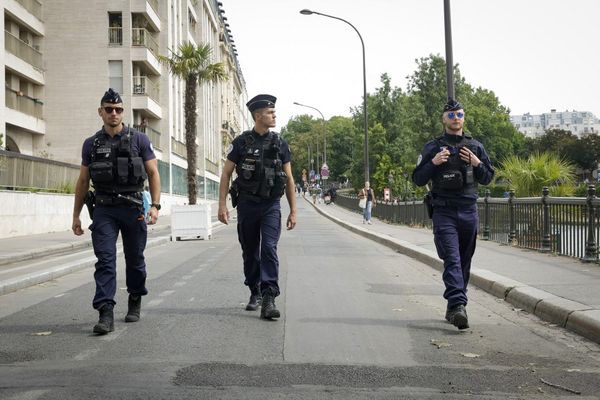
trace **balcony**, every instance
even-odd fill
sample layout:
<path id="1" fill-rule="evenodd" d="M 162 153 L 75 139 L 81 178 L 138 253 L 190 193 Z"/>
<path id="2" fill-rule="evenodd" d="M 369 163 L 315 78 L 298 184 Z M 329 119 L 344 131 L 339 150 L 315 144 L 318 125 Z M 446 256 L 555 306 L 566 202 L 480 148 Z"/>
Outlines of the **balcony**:
<path id="1" fill-rule="evenodd" d="M 149 77 L 145 76 L 132 76 L 133 84 L 133 88 L 132 93 L 135 95 L 144 95 L 148 96 L 156 102 L 159 103 L 159 89 L 158 84 L 154 83 Z"/>
<path id="2" fill-rule="evenodd" d="M 161 150 L 160 140 L 161 136 L 160 132 L 148 126 L 137 125 L 133 125 L 134 129 L 146 134 L 149 138 L 152 144 L 155 149 Z"/>
<path id="3" fill-rule="evenodd" d="M 22 5 L 25 9 L 39 20 L 41 21 L 42 19 L 42 7 L 41 3 L 37 0 L 16 0 L 18 3 Z"/>
<path id="4" fill-rule="evenodd" d="M 43 103 L 39 100 L 22 94 L 22 93 L 9 88 L 5 88 L 5 103 L 8 108 L 18 111 L 22 113 L 39 119 L 43 119 Z"/>
<path id="5" fill-rule="evenodd" d="M 187 159 L 187 153 L 186 144 L 177 140 L 173 138 L 171 138 L 171 152 L 177 155 L 184 159 Z"/>
<path id="6" fill-rule="evenodd" d="M 27 43 L 16 37 L 9 32 L 5 30 L 5 47 L 6 51 L 12 54 L 36 68 L 41 69 L 42 67 L 42 53 L 37 50 Z"/>
<path id="7" fill-rule="evenodd" d="M 158 50 L 159 48 L 158 44 L 151 34 L 147 29 L 143 28 L 132 28 L 132 46 L 136 47 L 137 46 L 145 47 L 151 51 L 155 56 L 158 56 L 159 52 Z"/>
<path id="8" fill-rule="evenodd" d="M 123 31 L 122 27 L 109 27 L 108 29 L 109 43 L 110 46 L 122 46 L 123 42 Z"/>

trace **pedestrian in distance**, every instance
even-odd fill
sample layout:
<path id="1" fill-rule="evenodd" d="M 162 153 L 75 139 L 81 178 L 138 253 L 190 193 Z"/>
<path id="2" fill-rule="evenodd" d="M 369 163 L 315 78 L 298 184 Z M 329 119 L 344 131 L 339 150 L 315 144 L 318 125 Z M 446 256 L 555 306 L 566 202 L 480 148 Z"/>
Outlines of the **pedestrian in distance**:
<path id="1" fill-rule="evenodd" d="M 373 189 L 370 188 L 370 184 L 367 180 L 364 187 L 360 191 L 358 195 L 358 199 L 366 199 L 365 207 L 363 209 L 363 224 L 372 224 L 371 220 L 372 216 L 372 208 L 376 206 L 376 201 Z"/>
<path id="2" fill-rule="evenodd" d="M 420 155 L 412 175 L 413 182 L 420 187 L 432 182 L 431 190 L 425 201 L 429 205 L 433 226 L 434 241 L 438 255 L 444 262 L 443 280 L 445 285 L 444 297 L 447 301 L 446 320 L 461 330 L 469 327 L 466 307 L 468 302 L 467 287 L 470 276 L 471 261 L 475 250 L 479 220 L 476 202 L 478 197 L 478 184 L 488 185 L 494 177 L 494 170 L 483 145 L 463 130 L 465 112 L 461 104 L 450 98 L 443 108 L 442 119 L 444 130 L 443 135 L 426 143 Z"/>
<path id="3" fill-rule="evenodd" d="M 295 187 L 291 166 L 291 154 L 288 144 L 277 133 L 270 130 L 276 126 L 275 104 L 276 98 L 270 95 L 262 94 L 254 97 L 246 104 L 254 121 L 254 128 L 243 133 L 234 139 L 228 150 L 220 181 L 218 219 L 226 225 L 229 221 L 229 213 L 226 202 L 229 184 L 235 169 L 237 176 L 230 189 L 233 207 L 237 207 L 237 226 L 238 238 L 241 245 L 245 280 L 244 284 L 250 288 L 250 297 L 245 309 L 249 311 L 256 311 L 261 306 L 260 318 L 265 319 L 280 318 L 280 311 L 276 308 L 275 299 L 281 292 L 278 284 L 279 270 L 279 262 L 277 252 L 277 245 L 281 232 L 281 210 L 280 199 L 285 192 L 290 211 L 286 224 L 288 231 L 296 226 L 296 208 Z"/>
<path id="4" fill-rule="evenodd" d="M 146 267 L 144 253 L 147 237 L 147 224 L 156 224 L 160 207 L 160 181 L 156 157 L 148 136 L 123 125 L 123 101 L 116 91 L 109 89 L 101 99 L 98 113 L 103 122 L 102 128 L 84 141 L 82 148 L 82 162 L 75 190 L 72 230 L 76 236 L 84 233 L 81 225 L 80 214 L 85 203 L 93 220 L 90 226 L 93 248 L 97 259 L 94 276 L 96 289 L 92 305 L 99 313 L 99 319 L 92 332 L 99 334 L 105 334 L 114 330 L 114 312 L 116 287 L 116 244 L 119 233 L 121 233 L 126 266 L 125 273 L 128 296 L 128 310 L 124 322 L 135 322 L 140 319 L 141 297 L 148 293 L 146 286 Z M 142 194 L 147 177 L 151 196 L 151 204 L 147 220 L 144 215 Z M 89 192 L 90 180 L 95 190 Z"/>

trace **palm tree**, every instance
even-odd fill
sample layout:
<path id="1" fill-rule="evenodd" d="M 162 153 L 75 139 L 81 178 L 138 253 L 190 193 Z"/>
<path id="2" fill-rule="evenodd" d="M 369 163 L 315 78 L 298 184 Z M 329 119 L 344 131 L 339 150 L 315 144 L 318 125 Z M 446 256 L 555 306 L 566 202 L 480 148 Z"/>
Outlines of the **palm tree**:
<path id="1" fill-rule="evenodd" d="M 575 169 L 573 165 L 563 159 L 552 153 L 531 154 L 528 159 L 523 159 L 516 156 L 512 156 L 503 161 L 500 168 L 497 173 L 497 178 L 502 179 L 508 182 L 510 188 L 514 189 L 517 197 L 539 196 L 545 186 L 549 187 L 551 195 L 556 196 L 565 196 L 572 195 L 574 189 L 575 173 Z"/>
<path id="2" fill-rule="evenodd" d="M 187 171 L 188 201 L 190 205 L 196 204 L 197 192 L 197 181 L 196 177 L 197 161 L 196 126 L 196 102 L 198 86 L 205 82 L 214 82 L 226 80 L 227 74 L 223 63 L 212 63 L 212 50 L 209 44 L 201 44 L 197 46 L 187 42 L 178 46 L 177 52 L 171 51 L 171 57 L 159 56 L 160 62 L 167 66 L 171 74 L 184 80 L 186 85 L 184 102 L 185 136 L 188 166 Z"/>

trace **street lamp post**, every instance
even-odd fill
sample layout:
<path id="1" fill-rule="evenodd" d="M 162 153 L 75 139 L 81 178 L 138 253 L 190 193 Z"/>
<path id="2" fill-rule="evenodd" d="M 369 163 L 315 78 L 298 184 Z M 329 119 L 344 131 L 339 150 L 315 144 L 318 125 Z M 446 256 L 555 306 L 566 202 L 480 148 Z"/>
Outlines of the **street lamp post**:
<path id="1" fill-rule="evenodd" d="M 339 20 L 351 26 L 358 35 L 362 46 L 363 68 L 363 99 L 364 133 L 364 180 L 369 182 L 369 168 L 368 145 L 368 125 L 367 102 L 366 77 L 366 69 L 365 48 L 363 39 L 360 33 L 354 25 L 344 19 L 334 16 L 306 9 L 304 9 L 299 12 L 304 15 L 310 15 L 314 14 L 334 19 Z"/>
<path id="2" fill-rule="evenodd" d="M 455 99 L 455 94 L 453 74 L 453 62 L 452 39 L 451 21 L 450 0 L 444 0 L 444 11 L 445 33 L 446 66 L 447 88 L 447 93 L 448 99 Z"/>

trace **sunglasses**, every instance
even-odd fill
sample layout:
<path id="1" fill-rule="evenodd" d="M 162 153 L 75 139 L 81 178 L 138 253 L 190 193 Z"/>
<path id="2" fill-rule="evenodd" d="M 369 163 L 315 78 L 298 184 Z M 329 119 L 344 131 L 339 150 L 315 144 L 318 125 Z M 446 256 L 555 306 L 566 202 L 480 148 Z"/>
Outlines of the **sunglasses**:
<path id="1" fill-rule="evenodd" d="M 105 106 L 107 107 L 103 107 L 104 111 L 108 114 L 112 114 L 113 110 L 114 111 L 118 114 L 121 114 L 124 110 L 124 109 L 119 107 L 115 107 Z"/>
<path id="2" fill-rule="evenodd" d="M 464 113 L 462 112 L 448 112 L 447 116 L 448 116 L 449 119 L 454 119 L 456 117 L 460 119 L 462 119 L 464 117 Z"/>

